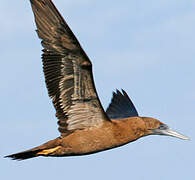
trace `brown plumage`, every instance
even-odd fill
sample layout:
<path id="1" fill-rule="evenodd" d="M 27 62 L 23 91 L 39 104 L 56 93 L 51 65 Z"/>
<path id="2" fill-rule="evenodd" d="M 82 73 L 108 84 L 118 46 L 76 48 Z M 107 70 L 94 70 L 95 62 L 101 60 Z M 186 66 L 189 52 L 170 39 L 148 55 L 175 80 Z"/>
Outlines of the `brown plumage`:
<path id="1" fill-rule="evenodd" d="M 89 154 L 117 147 L 136 140 L 141 137 L 154 134 L 174 136 L 183 139 L 188 139 L 188 138 L 172 130 L 166 125 L 156 119 L 147 117 L 139 117 L 137 112 L 133 104 L 125 91 L 117 91 L 113 93 L 112 101 L 106 112 L 103 109 L 98 97 L 93 80 L 92 68 L 92 64 L 76 38 L 54 5 L 51 0 L 30 0 L 35 18 L 37 29 L 37 33 L 40 39 L 42 39 L 43 53 L 42 57 L 45 79 L 49 95 L 53 102 L 58 120 L 59 130 L 61 136 L 42 145 L 27 151 L 7 156 L 17 160 L 21 160 L 39 156 L 59 156 L 82 155 Z"/>

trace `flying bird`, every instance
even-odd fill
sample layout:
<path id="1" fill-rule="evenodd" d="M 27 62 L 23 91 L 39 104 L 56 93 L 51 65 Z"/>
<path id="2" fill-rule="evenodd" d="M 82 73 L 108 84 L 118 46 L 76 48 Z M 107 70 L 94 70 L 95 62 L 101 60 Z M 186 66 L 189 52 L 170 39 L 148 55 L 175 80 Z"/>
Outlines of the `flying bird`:
<path id="1" fill-rule="evenodd" d="M 92 68 L 92 64 L 90 60 L 67 24 L 51 0 L 30 0 L 36 23 L 38 37 L 42 40 L 43 52 L 42 57 L 45 80 L 49 96 L 52 100 L 54 106 L 56 110 L 56 115 L 58 121 L 60 136 L 41 145 L 26 151 L 6 156 L 16 160 L 21 160 L 41 156 L 52 156 L 56 157 L 61 156 L 84 155 L 98 152 L 124 145 L 145 136 L 152 135 L 162 135 L 171 136 L 183 139 L 188 141 L 189 138 L 173 130 L 163 123 L 156 119 L 149 117 L 143 117 L 139 116 L 137 110 L 124 90 L 113 92 L 113 96 L 110 104 L 105 112 L 97 95 L 93 78 Z"/>

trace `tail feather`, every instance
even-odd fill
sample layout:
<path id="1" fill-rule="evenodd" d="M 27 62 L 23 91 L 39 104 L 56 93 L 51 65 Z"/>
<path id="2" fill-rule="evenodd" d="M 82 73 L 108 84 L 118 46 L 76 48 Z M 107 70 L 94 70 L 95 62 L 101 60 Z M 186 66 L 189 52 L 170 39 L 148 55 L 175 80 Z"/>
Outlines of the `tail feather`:
<path id="1" fill-rule="evenodd" d="M 41 149 L 37 150 L 30 150 L 14 154 L 12 154 L 4 157 L 7 158 L 12 158 L 12 160 L 20 160 L 18 161 L 22 160 L 31 159 L 29 158 L 37 157 L 37 153 L 41 151 Z"/>
<path id="2" fill-rule="evenodd" d="M 6 156 L 4 157 L 7 158 L 12 158 L 14 160 L 23 160 L 32 158 L 40 156 L 47 156 L 54 155 L 52 156 L 59 155 L 55 152 L 61 148 L 62 147 L 58 144 L 60 143 L 60 138 L 55 138 L 57 139 L 51 140 L 45 143 L 40 146 L 33 148 L 29 150 L 13 154 Z"/>

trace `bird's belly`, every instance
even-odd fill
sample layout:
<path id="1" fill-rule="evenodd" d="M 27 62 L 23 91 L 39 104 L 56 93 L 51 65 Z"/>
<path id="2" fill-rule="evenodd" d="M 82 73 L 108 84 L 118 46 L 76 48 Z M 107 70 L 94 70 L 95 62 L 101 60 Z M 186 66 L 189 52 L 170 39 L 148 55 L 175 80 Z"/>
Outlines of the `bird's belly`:
<path id="1" fill-rule="evenodd" d="M 95 127 L 87 129 L 74 131 L 74 132 L 67 136 L 62 138 L 61 141 L 62 154 L 66 156 L 67 155 L 80 155 L 93 153 L 109 149 L 123 145 L 127 143 L 135 140 L 139 138 L 140 136 L 134 133 L 134 131 L 126 125 L 126 121 L 118 121 L 114 123 L 106 123 L 101 126 L 102 127 Z"/>
<path id="2" fill-rule="evenodd" d="M 94 132 L 87 133 L 87 131 L 82 132 L 81 130 L 81 132 L 70 135 L 69 136 L 62 139 L 61 144 L 64 150 L 64 155 L 80 155 L 93 153 L 109 149 L 116 147 L 120 145 L 113 136 L 112 133 L 107 132 L 106 134 L 98 133 L 99 132 L 92 133 Z"/>

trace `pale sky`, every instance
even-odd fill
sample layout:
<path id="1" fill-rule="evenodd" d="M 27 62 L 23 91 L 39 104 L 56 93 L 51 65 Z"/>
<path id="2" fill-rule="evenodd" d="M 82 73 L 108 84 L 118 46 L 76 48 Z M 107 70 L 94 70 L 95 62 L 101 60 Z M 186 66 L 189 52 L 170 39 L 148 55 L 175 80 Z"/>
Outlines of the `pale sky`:
<path id="1" fill-rule="evenodd" d="M 190 137 L 192 141 L 185 141 L 169 137 L 155 136 L 149 136 L 138 140 L 122 147 L 91 155 L 78 157 L 46 158 L 42 157 L 18 162 L 3 158 L 3 156 L 32 148 L 59 136 L 57 129 L 57 120 L 55 116 L 55 111 L 47 93 L 42 70 L 40 41 L 36 35 L 34 19 L 29 1 L 14 1 L 2 0 L 0 8 L 0 20 L 1 24 L 0 43 L 1 56 L 0 87 L 1 126 L 0 133 L 1 138 L 0 147 L 0 165 L 1 169 L 0 178 L 8 180 L 14 179 L 27 180 L 41 179 L 102 180 L 106 179 L 115 180 L 148 180 L 174 180 L 195 180 L 195 157 L 194 153 L 195 147 L 195 120 L 194 116 L 195 100 L 195 0 L 181 0 L 130 0 L 117 1 L 109 0 L 105 1 L 101 0 L 53 0 L 92 61 L 96 87 L 103 105 L 105 109 L 110 102 L 112 91 L 121 88 L 125 89 L 131 98 L 141 116 L 149 116 L 157 118 L 174 129 Z"/>

